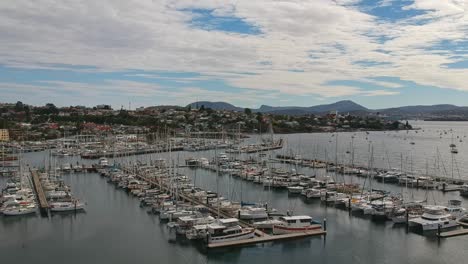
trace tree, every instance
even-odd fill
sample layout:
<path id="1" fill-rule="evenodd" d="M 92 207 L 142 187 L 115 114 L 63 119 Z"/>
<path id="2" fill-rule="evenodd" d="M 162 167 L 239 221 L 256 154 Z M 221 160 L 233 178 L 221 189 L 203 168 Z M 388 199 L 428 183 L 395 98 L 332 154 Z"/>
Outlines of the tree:
<path id="1" fill-rule="evenodd" d="M 201 112 L 205 111 L 205 106 L 203 105 L 202 104 L 199 110 Z"/>
<path id="2" fill-rule="evenodd" d="M 245 114 L 250 116 L 252 114 L 252 110 L 249 108 L 245 108 L 244 111 Z"/>
<path id="3" fill-rule="evenodd" d="M 51 114 L 58 114 L 59 112 L 58 108 L 53 104 L 52 103 L 48 103 L 44 106 L 46 107 L 48 113 Z"/>
<path id="4" fill-rule="evenodd" d="M 24 110 L 24 105 L 21 101 L 17 101 L 17 102 L 14 109 L 16 112 L 20 112 Z"/>

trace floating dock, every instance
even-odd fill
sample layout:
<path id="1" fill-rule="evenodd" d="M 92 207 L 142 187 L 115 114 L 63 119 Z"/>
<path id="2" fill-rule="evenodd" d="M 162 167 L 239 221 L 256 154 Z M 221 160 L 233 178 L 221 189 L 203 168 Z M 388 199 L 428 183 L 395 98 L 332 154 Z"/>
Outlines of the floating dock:
<path id="1" fill-rule="evenodd" d="M 458 236 L 467 235 L 468 233 L 468 229 L 458 229 L 453 231 L 441 232 L 440 234 L 436 235 L 441 238 L 446 238 Z"/>
<path id="2" fill-rule="evenodd" d="M 49 205 L 44 192 L 41 181 L 40 181 L 38 172 L 34 170 L 30 170 L 31 174 L 35 192 L 36 190 L 37 198 L 39 203 L 39 207 L 40 207 L 42 213 L 47 213 L 48 209 L 49 209 Z"/>
<path id="3" fill-rule="evenodd" d="M 123 157 L 137 155 L 141 155 L 155 153 L 160 153 L 172 151 L 174 152 L 177 151 L 183 151 L 185 147 L 179 146 L 181 147 L 171 147 L 169 150 L 169 147 L 153 148 L 145 149 L 133 150 L 115 151 L 94 153 L 90 153 L 80 154 L 81 158 L 86 159 L 98 159 L 102 157 L 110 158 L 117 157 Z"/>
<path id="4" fill-rule="evenodd" d="M 255 244 L 280 241 L 303 238 L 314 236 L 319 236 L 326 235 L 326 231 L 322 230 L 320 227 L 317 230 L 307 231 L 309 232 L 295 233 L 279 235 L 269 235 L 264 233 L 264 235 L 255 237 L 250 239 L 218 243 L 212 243 L 207 245 L 207 248 L 212 249 L 218 248 L 233 247 L 238 247 L 250 245 Z"/>

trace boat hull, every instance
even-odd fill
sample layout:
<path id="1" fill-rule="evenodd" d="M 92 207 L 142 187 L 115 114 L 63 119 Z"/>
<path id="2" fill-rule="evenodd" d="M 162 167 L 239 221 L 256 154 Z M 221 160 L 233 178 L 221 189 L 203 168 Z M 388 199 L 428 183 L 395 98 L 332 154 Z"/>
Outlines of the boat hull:
<path id="1" fill-rule="evenodd" d="M 322 228 L 318 225 L 314 226 L 300 227 L 289 227 L 281 225 L 273 225 L 273 234 L 277 235 L 295 233 L 302 233 L 311 231 L 316 230 Z"/>
<path id="2" fill-rule="evenodd" d="M 216 237 L 210 237 L 208 238 L 208 242 L 209 244 L 218 243 L 229 242 L 241 240 L 250 239 L 254 237 L 255 235 L 254 229 L 250 230 L 247 230 L 242 232 L 242 233 L 224 236 Z"/>

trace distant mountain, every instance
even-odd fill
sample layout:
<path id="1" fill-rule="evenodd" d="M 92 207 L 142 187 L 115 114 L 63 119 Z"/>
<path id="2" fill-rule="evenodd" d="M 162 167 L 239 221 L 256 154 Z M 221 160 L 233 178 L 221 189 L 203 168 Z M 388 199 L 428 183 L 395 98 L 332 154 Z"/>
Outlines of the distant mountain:
<path id="1" fill-rule="evenodd" d="M 311 114 L 326 113 L 331 111 L 346 112 L 365 111 L 369 111 L 368 109 L 352 101 L 348 100 L 343 100 L 345 101 L 340 101 L 335 103 L 329 104 L 320 105 L 308 107 L 297 107 L 293 106 L 285 107 L 276 107 L 263 105 L 258 109 L 253 111 L 261 112 L 265 113 L 284 114 L 296 115 L 307 114 Z"/>
<path id="2" fill-rule="evenodd" d="M 189 104 L 187 107 L 189 106 L 194 109 L 200 108 L 200 107 L 204 106 L 204 108 L 210 108 L 214 110 L 220 110 L 239 111 L 244 111 L 244 108 L 237 107 L 231 104 L 224 102 L 215 102 L 203 101 L 199 101 Z"/>
<path id="3" fill-rule="evenodd" d="M 341 101 L 334 103 L 315 106 L 309 107 L 309 111 L 313 113 L 320 113 L 333 111 L 344 112 L 364 111 L 368 111 L 370 110 L 352 101 L 348 100 L 343 100 L 345 101 Z"/>
<path id="4" fill-rule="evenodd" d="M 369 109 L 350 100 L 345 100 L 332 103 L 307 107 L 289 106 L 276 107 L 276 106 L 263 105 L 257 109 L 252 109 L 253 112 L 257 112 L 273 114 L 294 115 L 321 114 L 333 111 L 337 111 L 340 113 L 351 113 L 357 115 L 366 115 L 370 113 L 379 113 L 388 117 L 401 118 L 419 118 L 449 116 L 464 116 L 468 118 L 468 107 L 462 107 L 448 104 L 408 106 L 380 109 Z M 244 111 L 244 108 L 238 107 L 228 103 L 222 102 L 199 101 L 191 104 L 192 108 L 201 107 L 202 105 L 206 108 L 211 108 L 217 110 Z"/>
<path id="5" fill-rule="evenodd" d="M 252 109 L 253 112 L 258 112 L 275 114 L 296 115 L 314 114 L 330 112 L 331 111 L 346 112 L 350 112 L 361 111 L 366 112 L 370 110 L 352 101 L 348 100 L 345 100 L 330 104 L 319 105 L 308 107 L 303 107 L 291 106 L 279 107 L 263 105 L 258 109 Z M 199 108 L 203 105 L 205 108 L 209 108 L 217 110 L 244 111 L 244 108 L 238 107 L 228 103 L 222 102 L 218 102 L 200 101 L 189 104 L 192 108 Z"/>
<path id="6" fill-rule="evenodd" d="M 430 113 L 437 112 L 450 111 L 457 110 L 462 107 L 459 107 L 454 105 L 446 104 L 441 104 L 437 105 L 427 105 L 407 106 L 399 107 L 376 110 L 384 113 L 401 114 L 417 114 Z"/>

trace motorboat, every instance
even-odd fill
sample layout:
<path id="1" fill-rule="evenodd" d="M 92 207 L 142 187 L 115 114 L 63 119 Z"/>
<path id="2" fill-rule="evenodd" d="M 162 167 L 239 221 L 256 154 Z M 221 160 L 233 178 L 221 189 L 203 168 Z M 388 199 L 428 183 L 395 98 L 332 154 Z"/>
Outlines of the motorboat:
<path id="1" fill-rule="evenodd" d="M 296 233 L 306 232 L 322 228 L 321 226 L 313 223 L 312 217 L 305 215 L 299 215 L 297 216 L 283 216 L 279 218 L 280 224 L 273 224 L 273 234 L 277 235 L 281 234 Z"/>
<path id="2" fill-rule="evenodd" d="M 244 228 L 239 225 L 239 220 L 236 218 L 228 218 L 226 219 L 220 219 L 216 222 L 212 224 L 207 225 L 207 239 L 208 244 L 228 242 L 249 239 L 253 238 L 255 235 L 254 228 Z"/>
<path id="3" fill-rule="evenodd" d="M 76 211 L 80 211 L 85 209 L 85 204 L 77 200 L 74 201 L 66 202 L 53 202 L 49 204 L 51 213 L 52 212 L 61 212 Z"/>
<path id="4" fill-rule="evenodd" d="M 315 198 L 320 198 L 322 193 L 322 192 L 326 191 L 323 189 L 309 188 L 311 189 L 307 189 L 306 194 L 305 194 L 308 199 Z"/>
<path id="5" fill-rule="evenodd" d="M 267 211 L 266 208 L 262 207 L 252 206 L 243 206 L 242 208 L 238 210 L 238 213 L 239 219 L 244 220 L 254 220 L 267 219 L 268 217 Z"/>
<path id="6" fill-rule="evenodd" d="M 252 224 L 255 228 L 262 229 L 272 229 L 274 225 L 279 225 L 283 223 L 283 222 L 277 219 L 268 219 L 263 221 L 255 222 Z"/>
<path id="7" fill-rule="evenodd" d="M 463 184 L 465 185 L 462 185 L 459 191 L 461 196 L 466 197 L 468 197 L 468 184 Z"/>
<path id="8" fill-rule="evenodd" d="M 289 186 L 291 187 L 287 187 L 289 195 L 290 194 L 300 194 L 304 188 L 305 187 L 297 186 Z"/>
<path id="9" fill-rule="evenodd" d="M 22 205 L 6 208 L 8 209 L 3 210 L 3 214 L 6 216 L 18 216 L 23 215 L 36 214 L 36 206 L 33 204 L 25 206 L 23 206 Z"/>
<path id="10" fill-rule="evenodd" d="M 98 162 L 98 165 L 101 167 L 105 167 L 109 166 L 109 164 L 107 158 L 103 157 L 101 157 Z"/>

